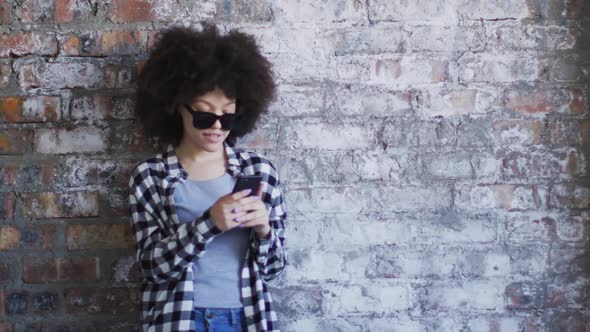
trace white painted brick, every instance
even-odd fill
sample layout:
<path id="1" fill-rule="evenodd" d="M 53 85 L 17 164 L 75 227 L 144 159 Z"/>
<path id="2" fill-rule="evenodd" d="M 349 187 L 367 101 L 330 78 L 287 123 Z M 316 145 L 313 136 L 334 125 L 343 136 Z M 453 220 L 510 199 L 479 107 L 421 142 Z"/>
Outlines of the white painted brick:
<path id="1" fill-rule="evenodd" d="M 60 129 L 44 128 L 36 130 L 35 135 L 35 151 L 39 153 L 54 154 L 77 153 L 83 153 L 102 152 L 107 148 L 106 137 L 106 131 L 96 127 L 80 127 L 69 130 L 67 129 Z"/>
<path id="2" fill-rule="evenodd" d="M 325 23 L 346 21 L 353 22 L 362 21 L 366 15 L 365 9 L 361 2 L 343 0 L 325 1 L 302 0 L 298 1 L 280 1 L 272 2 L 272 9 L 276 20 L 283 22 L 302 22 Z"/>
<path id="3" fill-rule="evenodd" d="M 504 290 L 503 282 L 499 281 L 470 281 L 461 282 L 454 285 L 437 283 L 424 289 L 428 291 L 424 298 L 427 303 L 427 307 L 439 310 L 448 310 L 453 312 L 465 310 L 495 310 L 502 307 Z"/>
<path id="4" fill-rule="evenodd" d="M 290 122 L 290 125 L 283 128 L 283 134 L 285 138 L 284 144 L 292 148 L 301 149 L 310 149 L 314 148 L 327 150 L 350 149 L 368 148 L 374 145 L 376 140 L 375 134 L 375 130 L 369 127 L 372 123 L 368 125 L 352 123 L 337 124 L 309 122 L 299 121 Z"/>
<path id="5" fill-rule="evenodd" d="M 379 282 L 374 282 L 369 285 L 340 285 L 326 284 L 322 292 L 323 298 L 323 310 L 329 318 L 344 313 L 366 313 L 370 312 L 377 313 L 387 313 L 409 308 L 409 291 L 406 286 L 399 284 L 390 284 Z"/>
<path id="6" fill-rule="evenodd" d="M 533 54 L 524 53 L 520 54 L 493 54 L 485 53 L 481 54 L 466 55 L 460 58 L 458 64 L 460 69 L 459 76 L 460 80 L 467 83 L 476 82 L 488 82 L 493 83 L 500 82 L 531 81 L 538 80 L 540 73 L 540 64 L 538 58 Z"/>

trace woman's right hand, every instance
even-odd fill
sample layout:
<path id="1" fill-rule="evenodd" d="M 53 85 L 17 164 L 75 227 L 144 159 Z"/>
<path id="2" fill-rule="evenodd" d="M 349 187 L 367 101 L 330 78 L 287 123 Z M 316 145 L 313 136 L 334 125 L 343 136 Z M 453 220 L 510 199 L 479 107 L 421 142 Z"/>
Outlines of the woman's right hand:
<path id="1" fill-rule="evenodd" d="M 241 191 L 225 195 L 218 199 L 210 208 L 210 215 L 214 225 L 223 231 L 225 231 L 238 226 L 240 223 L 233 220 L 233 218 L 237 215 L 234 211 L 235 208 L 237 213 L 247 208 L 249 204 L 255 201 L 258 197 L 254 195 L 248 196 L 251 190 L 249 188 Z"/>

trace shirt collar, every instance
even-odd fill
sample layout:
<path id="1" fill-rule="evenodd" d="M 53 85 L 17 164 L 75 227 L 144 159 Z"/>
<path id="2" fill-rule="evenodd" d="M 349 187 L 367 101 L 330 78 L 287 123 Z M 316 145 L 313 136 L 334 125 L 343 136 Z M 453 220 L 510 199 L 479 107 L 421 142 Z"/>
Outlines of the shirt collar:
<path id="1" fill-rule="evenodd" d="M 163 156 L 163 159 L 166 165 L 167 170 L 171 175 L 175 177 L 179 177 L 188 178 L 188 173 L 180 164 L 177 157 L 175 148 L 172 144 L 168 144 L 165 152 Z M 223 142 L 224 149 L 228 157 L 227 171 L 230 175 L 234 176 L 238 175 L 242 173 L 241 165 L 238 157 L 239 152 L 237 148 L 231 144 L 227 140 Z"/>

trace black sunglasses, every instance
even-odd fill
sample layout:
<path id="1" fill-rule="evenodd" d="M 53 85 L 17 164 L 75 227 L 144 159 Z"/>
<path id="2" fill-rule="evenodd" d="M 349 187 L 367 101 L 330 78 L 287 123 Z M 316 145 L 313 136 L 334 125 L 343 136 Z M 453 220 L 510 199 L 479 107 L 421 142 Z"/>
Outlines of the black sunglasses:
<path id="1" fill-rule="evenodd" d="M 193 127 L 200 129 L 205 129 L 209 128 L 219 119 L 223 130 L 231 130 L 235 128 L 242 114 L 236 113 L 228 113 L 221 115 L 217 115 L 213 113 L 201 111 L 197 111 L 193 109 L 189 104 L 183 104 L 192 115 L 193 117 Z"/>

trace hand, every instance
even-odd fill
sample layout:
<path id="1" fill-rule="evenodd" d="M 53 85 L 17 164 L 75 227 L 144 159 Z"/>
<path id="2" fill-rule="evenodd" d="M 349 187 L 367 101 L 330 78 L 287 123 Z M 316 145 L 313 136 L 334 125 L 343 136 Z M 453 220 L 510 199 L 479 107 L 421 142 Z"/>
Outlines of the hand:
<path id="1" fill-rule="evenodd" d="M 225 231 L 238 226 L 240 224 L 233 220 L 237 215 L 234 211 L 234 209 L 238 209 L 239 213 L 243 214 L 249 206 L 257 200 L 257 196 L 246 196 L 250 193 L 250 189 L 246 189 L 235 193 L 231 193 L 221 197 L 210 207 L 210 213 L 213 224 L 221 230 Z"/>
<path id="2" fill-rule="evenodd" d="M 269 221 L 269 215 L 266 206 L 262 200 L 263 187 L 261 183 L 255 196 L 257 200 L 247 203 L 243 206 L 240 209 L 235 215 L 236 220 L 239 224 L 239 227 L 253 227 L 259 238 L 267 238 L 271 229 Z"/>

